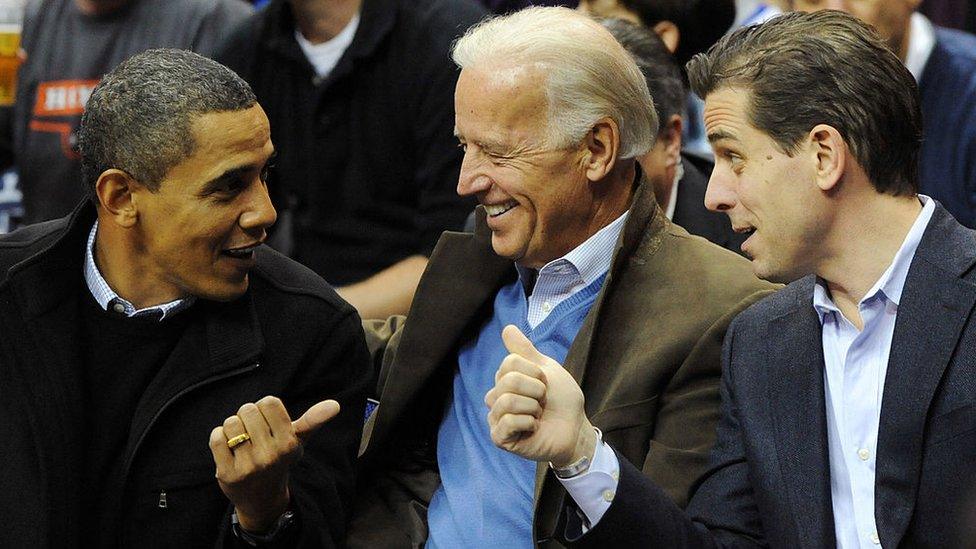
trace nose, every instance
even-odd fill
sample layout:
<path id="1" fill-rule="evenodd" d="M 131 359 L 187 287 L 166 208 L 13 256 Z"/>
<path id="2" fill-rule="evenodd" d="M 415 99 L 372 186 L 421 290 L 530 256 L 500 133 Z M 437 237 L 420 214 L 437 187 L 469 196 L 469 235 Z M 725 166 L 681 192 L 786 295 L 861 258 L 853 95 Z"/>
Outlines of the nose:
<path id="1" fill-rule="evenodd" d="M 473 154 L 470 150 L 465 152 L 459 176 L 457 188 L 457 194 L 461 196 L 469 196 L 487 192 L 491 186 L 491 179 L 483 170 L 481 164 L 474 159 Z"/>
<path id="2" fill-rule="evenodd" d="M 247 207 L 240 217 L 239 222 L 240 226 L 246 231 L 258 229 L 263 230 L 268 228 L 276 222 L 277 214 L 269 195 L 266 183 L 259 179 L 252 187 L 251 195 Z"/>
<path id="3" fill-rule="evenodd" d="M 705 205 L 708 210 L 716 212 L 722 212 L 733 209 L 737 202 L 734 178 L 723 172 L 718 165 L 713 170 L 708 182 L 705 197 Z"/>

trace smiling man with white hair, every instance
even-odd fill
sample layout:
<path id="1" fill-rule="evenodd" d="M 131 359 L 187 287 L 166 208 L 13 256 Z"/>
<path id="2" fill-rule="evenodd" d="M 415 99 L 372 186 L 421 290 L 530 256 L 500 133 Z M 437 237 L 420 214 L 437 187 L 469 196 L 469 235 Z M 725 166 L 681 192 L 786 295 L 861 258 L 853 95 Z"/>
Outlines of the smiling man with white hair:
<path id="1" fill-rule="evenodd" d="M 484 22 L 469 31 L 454 47 L 453 59 L 462 68 L 455 95 L 455 132 L 465 152 L 457 192 L 479 199 L 477 227 L 473 234 L 446 233 L 435 248 L 407 321 L 393 320 L 371 333 L 374 351 L 382 354 L 381 403 L 368 422 L 362 458 L 364 476 L 350 546 L 515 547 L 552 544 L 564 487 L 586 491 L 593 483 L 587 472 L 592 456 L 561 455 L 549 466 L 499 450 L 486 420 L 485 396 L 497 377 L 513 384 L 532 383 L 528 377 L 507 370 L 528 341 L 562 363 L 582 384 L 580 395 L 602 433 L 590 429 L 583 438 L 611 440 L 683 505 L 703 470 L 717 419 L 720 343 L 731 318 L 770 287 L 753 277 L 745 260 L 671 224 L 656 204 L 652 190 L 639 183 L 636 159 L 651 148 L 658 123 L 646 84 L 634 61 L 601 25 L 583 15 L 564 8 L 533 8 Z"/>

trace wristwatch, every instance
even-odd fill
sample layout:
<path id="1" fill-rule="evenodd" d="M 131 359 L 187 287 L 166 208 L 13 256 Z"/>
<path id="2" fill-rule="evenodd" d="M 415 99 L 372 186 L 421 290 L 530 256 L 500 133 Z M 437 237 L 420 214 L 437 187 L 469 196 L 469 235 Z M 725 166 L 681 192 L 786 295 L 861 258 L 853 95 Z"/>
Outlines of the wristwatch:
<path id="1" fill-rule="evenodd" d="M 557 467 L 550 461 L 549 466 L 557 478 L 565 480 L 571 478 L 581 475 L 588 471 L 591 464 L 590 457 L 585 455 L 577 461 L 565 467 Z M 594 427 L 597 436 L 595 448 L 602 444 L 602 433 L 599 428 Z"/>
<path id="2" fill-rule="evenodd" d="M 231 516 L 232 524 L 232 529 L 235 536 L 246 544 L 252 547 L 257 547 L 277 541 L 281 534 L 292 526 L 295 520 L 295 513 L 289 509 L 279 518 L 271 530 L 263 534 L 255 534 L 247 532 L 240 525 L 235 511 Z"/>

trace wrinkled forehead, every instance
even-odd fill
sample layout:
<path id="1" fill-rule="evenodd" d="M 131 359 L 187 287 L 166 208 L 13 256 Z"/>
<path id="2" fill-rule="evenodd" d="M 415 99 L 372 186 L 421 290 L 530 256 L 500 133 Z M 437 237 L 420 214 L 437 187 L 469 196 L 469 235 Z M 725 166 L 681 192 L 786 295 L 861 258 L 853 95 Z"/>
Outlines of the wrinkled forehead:
<path id="1" fill-rule="evenodd" d="M 706 135 L 710 143 L 714 144 L 720 140 L 735 139 L 741 139 L 742 133 L 749 129 L 756 130 L 749 121 L 749 113 L 751 94 L 747 89 L 739 87 L 723 87 L 713 91 L 706 96 L 703 114 Z"/>
<path id="2" fill-rule="evenodd" d="M 546 93 L 546 80 L 544 71 L 537 65 L 485 65 L 463 69 L 458 81 L 455 98 L 456 129 L 462 133 L 489 127 L 512 128 L 542 127 L 546 124 L 548 103 Z"/>

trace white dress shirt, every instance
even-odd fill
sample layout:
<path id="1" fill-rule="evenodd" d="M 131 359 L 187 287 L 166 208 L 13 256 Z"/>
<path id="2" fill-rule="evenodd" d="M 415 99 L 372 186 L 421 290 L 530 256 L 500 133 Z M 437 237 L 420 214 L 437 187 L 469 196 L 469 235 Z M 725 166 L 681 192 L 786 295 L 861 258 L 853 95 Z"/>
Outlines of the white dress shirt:
<path id="1" fill-rule="evenodd" d="M 933 25 L 923 14 L 915 12 L 911 17 L 908 46 L 905 62 L 906 66 L 912 74 L 918 83 L 936 43 L 936 38 Z"/>
<path id="2" fill-rule="evenodd" d="M 865 328 L 860 332 L 841 314 L 820 282 L 815 287 L 813 303 L 823 326 L 822 338 L 825 360 L 825 385 L 832 502 L 837 545 L 840 549 L 873 548 L 880 544 L 874 518 L 875 459 L 884 381 L 897 311 L 908 270 L 922 236 L 934 212 L 934 202 L 928 196 L 918 195 L 924 206 L 890 265 L 858 305 Z M 611 448 L 603 441 L 598 444 L 590 470 L 578 477 L 560 480 L 586 518 L 583 525 L 584 532 L 596 525 L 609 508 L 617 489 L 620 462 Z"/>
<path id="3" fill-rule="evenodd" d="M 683 160 L 679 157 L 676 167 L 676 170 L 672 182 L 668 203 L 665 209 L 665 214 L 668 220 L 672 220 L 676 209 L 676 207 L 679 183 L 684 175 Z"/>

